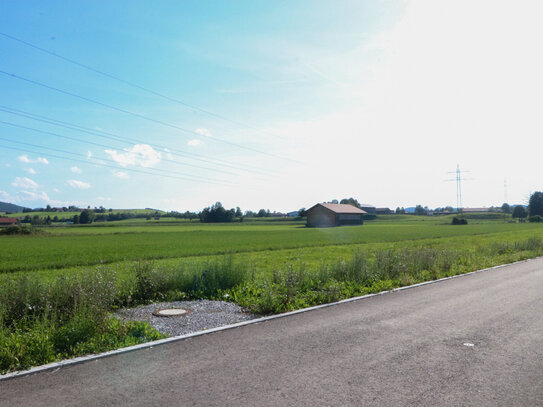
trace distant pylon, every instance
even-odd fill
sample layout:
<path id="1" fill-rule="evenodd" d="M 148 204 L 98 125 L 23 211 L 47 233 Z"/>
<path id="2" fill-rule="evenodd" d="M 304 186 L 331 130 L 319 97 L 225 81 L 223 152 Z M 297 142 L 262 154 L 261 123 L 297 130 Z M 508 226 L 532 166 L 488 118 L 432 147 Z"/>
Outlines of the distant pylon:
<path id="1" fill-rule="evenodd" d="M 457 185 L 457 212 L 460 213 L 462 212 L 462 193 L 461 184 L 462 180 L 472 180 L 469 178 L 462 178 L 462 173 L 466 173 L 471 171 L 461 171 L 458 163 L 456 171 L 451 171 L 447 173 L 455 173 L 457 178 L 453 179 L 449 179 L 445 181 L 456 181 Z"/>

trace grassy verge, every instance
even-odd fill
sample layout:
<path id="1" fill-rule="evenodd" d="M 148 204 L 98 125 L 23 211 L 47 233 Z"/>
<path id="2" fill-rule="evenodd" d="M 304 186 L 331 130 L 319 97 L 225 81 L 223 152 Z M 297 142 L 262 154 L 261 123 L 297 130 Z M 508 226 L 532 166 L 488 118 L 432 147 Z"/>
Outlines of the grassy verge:
<path id="1" fill-rule="evenodd" d="M 32 273 L 8 274 L 0 286 L 0 372 L 4 373 L 83 354 L 95 353 L 157 339 L 162 336 L 144 323 L 122 323 L 109 315 L 115 308 L 159 301 L 206 298 L 232 301 L 259 314 L 273 314 L 457 274 L 495 265 L 543 255 L 543 240 L 535 235 L 513 233 L 482 237 L 435 239 L 400 244 L 396 243 L 349 247 L 339 246 L 343 255 L 315 260 L 315 253 L 305 256 L 299 251 L 300 257 L 281 264 L 273 263 L 260 267 L 239 255 L 216 256 L 199 262 L 183 263 L 135 262 L 122 273 L 109 266 L 102 266 L 47 278 Z"/>

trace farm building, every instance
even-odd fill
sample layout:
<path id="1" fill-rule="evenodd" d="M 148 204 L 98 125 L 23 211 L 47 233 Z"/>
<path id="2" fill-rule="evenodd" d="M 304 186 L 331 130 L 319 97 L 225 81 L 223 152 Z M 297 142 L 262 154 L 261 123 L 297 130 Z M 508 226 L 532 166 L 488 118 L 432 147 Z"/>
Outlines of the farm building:
<path id="1" fill-rule="evenodd" d="M 464 213 L 486 213 L 490 212 L 489 208 L 463 208 L 460 210 Z"/>
<path id="2" fill-rule="evenodd" d="M 307 210 L 307 226 L 312 227 L 328 227 L 346 225 L 363 225 L 363 216 L 366 212 L 354 206 L 346 204 L 319 203 Z"/>
<path id="3" fill-rule="evenodd" d="M 4 217 L 0 217 L 0 226 L 13 226 L 18 224 L 18 220 L 16 218 Z"/>
<path id="4" fill-rule="evenodd" d="M 370 214 L 375 214 L 377 208 L 374 206 L 370 204 L 366 204 L 360 203 L 362 204 L 359 204 L 360 209 L 361 209 L 367 213 Z"/>

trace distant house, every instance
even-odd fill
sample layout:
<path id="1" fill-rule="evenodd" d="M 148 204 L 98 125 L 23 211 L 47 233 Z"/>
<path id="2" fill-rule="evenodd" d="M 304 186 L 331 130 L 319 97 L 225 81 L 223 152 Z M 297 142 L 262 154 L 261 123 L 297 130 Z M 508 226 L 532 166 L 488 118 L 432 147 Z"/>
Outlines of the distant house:
<path id="1" fill-rule="evenodd" d="M 367 213 L 367 212 L 351 205 L 343 204 L 319 203 L 307 210 L 307 227 L 328 227 L 346 225 L 363 225 L 363 215 Z"/>
<path id="2" fill-rule="evenodd" d="M 4 217 L 0 217 L 0 226 L 13 226 L 18 224 L 18 220 L 16 218 Z"/>
<path id="3" fill-rule="evenodd" d="M 391 214 L 392 212 L 393 211 L 389 208 L 375 208 L 375 213 L 378 214 Z"/>
<path id="4" fill-rule="evenodd" d="M 369 214 L 375 214 L 377 209 L 375 206 L 368 204 L 359 204 L 359 208 Z"/>
<path id="5" fill-rule="evenodd" d="M 488 208 L 463 208 L 460 210 L 464 213 L 486 213 L 490 212 L 490 209 Z"/>
<path id="6" fill-rule="evenodd" d="M 295 217 L 299 216 L 299 212 L 297 211 L 293 211 L 291 212 L 290 212 L 287 214 L 289 218 L 290 217 Z"/>

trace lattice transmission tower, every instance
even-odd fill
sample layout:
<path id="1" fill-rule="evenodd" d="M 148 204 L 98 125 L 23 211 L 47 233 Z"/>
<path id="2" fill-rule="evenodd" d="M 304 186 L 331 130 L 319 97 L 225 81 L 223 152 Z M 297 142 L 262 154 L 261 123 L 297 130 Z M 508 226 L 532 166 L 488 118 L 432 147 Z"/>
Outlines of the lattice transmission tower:
<path id="1" fill-rule="evenodd" d="M 461 171 L 459 165 L 458 163 L 456 171 L 451 171 L 447 173 L 454 174 L 456 174 L 456 178 L 445 180 L 448 181 L 456 181 L 457 205 L 457 212 L 460 213 L 462 212 L 462 181 L 465 181 L 472 180 L 472 178 L 464 178 L 463 179 L 462 174 L 471 172 L 469 170 L 467 171 Z"/>

